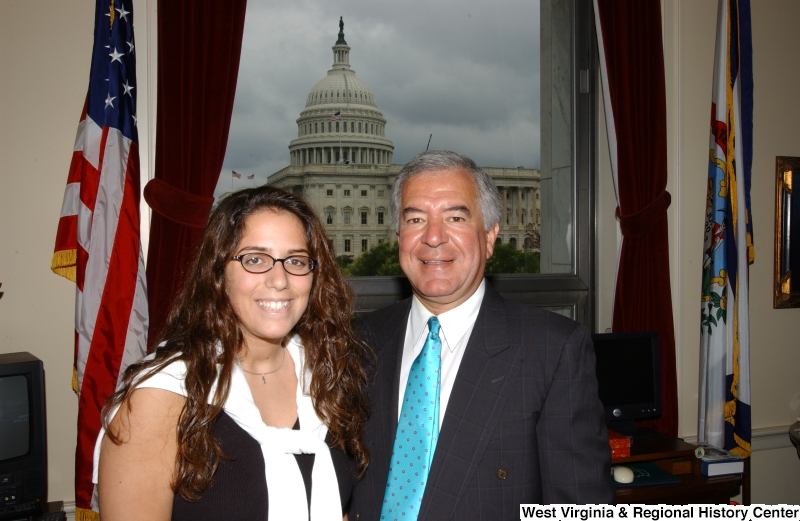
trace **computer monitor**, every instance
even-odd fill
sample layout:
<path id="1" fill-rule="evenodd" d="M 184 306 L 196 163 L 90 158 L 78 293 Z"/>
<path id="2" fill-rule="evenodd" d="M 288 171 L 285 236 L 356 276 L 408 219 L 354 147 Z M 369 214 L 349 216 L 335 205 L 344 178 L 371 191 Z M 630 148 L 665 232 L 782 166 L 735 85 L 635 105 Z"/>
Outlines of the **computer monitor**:
<path id="1" fill-rule="evenodd" d="M 46 503 L 47 493 L 47 468 L 44 377 L 42 362 L 28 352 L 0 354 L 0 507 L 19 505 L 38 500 Z"/>
<path id="2" fill-rule="evenodd" d="M 659 341 L 657 332 L 641 332 L 639 333 L 608 333 L 592 335 L 596 358 L 596 372 L 599 388 L 599 397 L 605 409 L 606 422 L 610 429 L 623 434 L 633 434 L 635 430 L 634 421 L 661 416 L 660 366 L 659 359 Z"/>

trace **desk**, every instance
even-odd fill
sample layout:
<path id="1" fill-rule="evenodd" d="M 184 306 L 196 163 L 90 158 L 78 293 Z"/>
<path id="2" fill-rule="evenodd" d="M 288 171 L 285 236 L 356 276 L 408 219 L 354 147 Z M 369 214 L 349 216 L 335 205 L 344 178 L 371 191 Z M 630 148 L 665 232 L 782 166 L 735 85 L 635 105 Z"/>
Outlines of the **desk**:
<path id="1" fill-rule="evenodd" d="M 644 485 L 628 487 L 617 487 L 616 492 L 617 504 L 669 504 L 674 505 L 698 503 L 715 504 L 727 504 L 732 496 L 738 495 L 742 480 L 742 475 L 738 474 L 710 477 L 703 476 L 697 473 L 679 475 L 680 483 L 656 485 Z M 640 436 L 633 438 L 631 445 L 631 453 L 629 457 L 611 459 L 613 466 L 633 462 L 685 457 L 694 457 L 695 446 L 687 443 L 680 439 L 652 431 L 639 431 Z"/>

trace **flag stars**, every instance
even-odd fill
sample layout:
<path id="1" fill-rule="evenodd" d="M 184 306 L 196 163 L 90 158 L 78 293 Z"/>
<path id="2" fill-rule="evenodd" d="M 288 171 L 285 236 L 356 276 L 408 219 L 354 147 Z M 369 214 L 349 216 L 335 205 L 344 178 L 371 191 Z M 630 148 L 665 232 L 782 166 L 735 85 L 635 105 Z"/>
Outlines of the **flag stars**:
<path id="1" fill-rule="evenodd" d="M 133 41 L 130 41 L 126 42 L 129 47 L 129 53 L 132 53 L 134 50 L 134 45 Z"/>
<path id="2" fill-rule="evenodd" d="M 125 11 L 124 6 L 120 6 L 122 7 L 120 9 L 116 9 L 119 13 L 120 18 L 127 21 L 127 20 L 126 16 L 131 13 L 127 11 Z"/>
<path id="3" fill-rule="evenodd" d="M 128 84 L 127 78 L 124 84 L 123 83 L 124 91 L 123 95 L 131 95 L 133 90 L 135 87 Z"/>
<path id="4" fill-rule="evenodd" d="M 103 108 L 108 108 L 109 106 L 112 108 L 114 108 L 113 101 L 114 99 L 115 101 L 116 97 L 113 97 L 108 94 L 106 99 L 105 102 L 105 107 Z"/>
<path id="5" fill-rule="evenodd" d="M 108 55 L 112 58 L 111 62 L 118 61 L 121 63 L 121 57 L 125 55 L 121 53 L 118 53 L 115 47 L 114 48 L 113 52 Z"/>

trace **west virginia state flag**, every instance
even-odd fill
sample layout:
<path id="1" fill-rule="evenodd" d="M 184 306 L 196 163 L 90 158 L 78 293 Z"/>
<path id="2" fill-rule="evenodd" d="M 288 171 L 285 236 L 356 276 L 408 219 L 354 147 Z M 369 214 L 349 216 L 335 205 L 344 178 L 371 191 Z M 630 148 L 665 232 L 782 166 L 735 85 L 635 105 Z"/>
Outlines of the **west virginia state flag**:
<path id="1" fill-rule="evenodd" d="M 752 73 L 752 47 L 749 0 L 719 0 L 711 115 L 711 128 L 704 242 L 701 317 L 701 374 L 699 404 L 698 437 L 699 442 L 727 449 L 746 458 L 750 455 L 751 426 L 749 366 L 749 266 L 754 260 L 750 196 L 752 153 L 753 78 Z"/>
<path id="2" fill-rule="evenodd" d="M 144 263 L 140 242 L 139 197 L 139 156 L 136 126 L 136 84 L 132 0 L 96 0 L 94 45 L 87 98 L 79 124 L 58 227 L 52 270 L 76 283 L 73 389 L 78 395 L 79 405 L 75 484 L 77 521 L 100 519 L 93 504 L 92 463 L 94 446 L 100 427 L 102 406 L 107 398 L 116 388 L 118 377 L 130 363 L 135 362 L 145 354 L 148 319 Z"/>

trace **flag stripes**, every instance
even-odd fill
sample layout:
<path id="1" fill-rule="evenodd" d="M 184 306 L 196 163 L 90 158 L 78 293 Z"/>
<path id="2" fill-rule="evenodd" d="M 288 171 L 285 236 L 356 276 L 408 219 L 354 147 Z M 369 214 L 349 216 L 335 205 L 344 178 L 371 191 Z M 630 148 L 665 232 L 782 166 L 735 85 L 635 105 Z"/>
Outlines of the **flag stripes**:
<path id="1" fill-rule="evenodd" d="M 96 439 L 100 428 L 102 406 L 115 389 L 119 376 L 127 366 L 145 355 L 148 318 L 144 264 L 139 233 L 139 154 L 135 124 L 135 63 L 133 52 L 132 6 L 118 0 L 96 0 L 95 38 L 88 94 L 79 123 L 58 227 L 52 270 L 76 283 L 73 389 L 78 395 L 78 438 L 76 452 L 76 521 L 99 519 L 92 481 L 92 458 Z"/>

